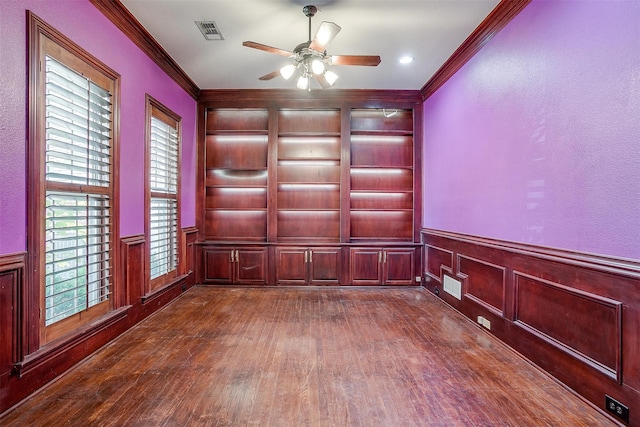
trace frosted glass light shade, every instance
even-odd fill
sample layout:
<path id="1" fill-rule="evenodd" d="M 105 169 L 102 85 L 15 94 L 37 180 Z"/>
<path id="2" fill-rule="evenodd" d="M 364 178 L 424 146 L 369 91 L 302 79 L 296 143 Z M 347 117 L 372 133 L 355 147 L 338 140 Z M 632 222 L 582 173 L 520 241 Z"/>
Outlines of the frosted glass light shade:
<path id="1" fill-rule="evenodd" d="M 317 75 L 318 75 L 322 74 L 325 68 L 323 62 L 317 59 L 316 59 L 312 61 L 311 66 L 312 72 Z"/>
<path id="2" fill-rule="evenodd" d="M 284 79 L 287 80 L 292 76 L 296 68 L 292 63 L 281 68 L 280 71 L 281 74 Z"/>
<path id="3" fill-rule="evenodd" d="M 328 84 L 331 86 L 335 83 L 339 76 L 335 73 L 329 70 L 324 73 L 325 78 Z"/>
<path id="4" fill-rule="evenodd" d="M 309 85 L 309 78 L 305 76 L 301 76 L 298 80 L 297 83 L 297 87 L 304 90 L 308 89 Z"/>

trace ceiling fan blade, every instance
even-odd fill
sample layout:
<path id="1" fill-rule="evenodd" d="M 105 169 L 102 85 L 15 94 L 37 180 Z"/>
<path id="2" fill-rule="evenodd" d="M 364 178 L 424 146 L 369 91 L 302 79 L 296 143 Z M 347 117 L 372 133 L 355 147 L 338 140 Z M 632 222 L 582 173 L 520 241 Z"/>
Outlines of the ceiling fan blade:
<path id="1" fill-rule="evenodd" d="M 331 87 L 331 86 L 324 75 L 322 74 L 316 74 L 314 76 L 317 81 L 321 86 L 324 89 Z"/>
<path id="2" fill-rule="evenodd" d="M 259 76 L 259 80 L 265 81 L 270 80 L 281 75 L 280 69 L 267 74 L 260 77 Z"/>
<path id="3" fill-rule="evenodd" d="M 333 22 L 323 21 L 317 31 L 309 47 L 311 49 L 322 52 L 331 40 L 338 34 L 341 29 L 342 28 Z"/>
<path id="4" fill-rule="evenodd" d="M 274 53 L 280 55 L 288 57 L 294 55 L 293 52 L 273 47 L 259 43 L 250 41 L 246 41 L 241 44 L 247 47 L 265 51 L 270 53 Z"/>
<path id="5" fill-rule="evenodd" d="M 381 61 L 380 56 L 366 55 L 331 55 L 331 63 L 334 65 L 365 66 L 377 66 Z"/>

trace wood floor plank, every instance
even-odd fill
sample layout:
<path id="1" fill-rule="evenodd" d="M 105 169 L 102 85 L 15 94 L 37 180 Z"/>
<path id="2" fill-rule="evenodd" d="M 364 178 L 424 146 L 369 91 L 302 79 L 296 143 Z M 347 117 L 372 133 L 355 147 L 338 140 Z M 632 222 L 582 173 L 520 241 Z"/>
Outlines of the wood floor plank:
<path id="1" fill-rule="evenodd" d="M 110 344 L 0 419 L 2 426 L 46 425 L 153 426 L 526 426 L 607 426 L 615 423 L 514 353 L 485 331 L 420 288 L 353 289 L 317 288 L 230 288 L 196 287 Z"/>

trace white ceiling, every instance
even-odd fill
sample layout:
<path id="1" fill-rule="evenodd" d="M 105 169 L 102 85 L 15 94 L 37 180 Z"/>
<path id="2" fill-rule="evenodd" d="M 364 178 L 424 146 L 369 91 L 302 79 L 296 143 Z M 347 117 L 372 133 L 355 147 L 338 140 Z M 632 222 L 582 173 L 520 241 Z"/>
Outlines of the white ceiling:
<path id="1" fill-rule="evenodd" d="M 258 77 L 278 69 L 290 61 L 285 57 L 241 46 L 243 41 L 252 41 L 287 50 L 308 39 L 308 19 L 302 12 L 303 5 L 312 4 L 320 10 L 312 20 L 312 35 L 322 21 L 332 21 L 343 28 L 326 50 L 331 55 L 380 55 L 382 60 L 378 67 L 346 66 L 331 67 L 340 77 L 334 87 L 341 89 L 396 89 L 419 90 L 494 8 L 499 0 L 121 0 L 122 4 L 130 11 L 196 84 L 201 89 L 256 89 L 295 88 L 295 80 L 286 81 L 279 76 L 269 81 L 259 81 Z M 194 21 L 215 21 L 225 39 L 220 41 L 206 41 Z M 407 54 L 416 57 L 411 65 L 403 65 L 398 62 L 399 57 Z"/>

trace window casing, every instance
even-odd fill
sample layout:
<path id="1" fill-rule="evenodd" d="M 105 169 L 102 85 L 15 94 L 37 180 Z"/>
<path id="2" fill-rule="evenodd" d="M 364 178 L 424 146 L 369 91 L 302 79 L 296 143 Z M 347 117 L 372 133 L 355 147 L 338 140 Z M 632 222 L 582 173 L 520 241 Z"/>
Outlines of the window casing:
<path id="1" fill-rule="evenodd" d="M 180 244 L 179 238 L 180 210 L 179 174 L 180 152 L 180 118 L 151 97 L 147 96 L 147 140 L 146 144 L 147 162 L 147 210 L 148 214 L 147 227 L 148 254 L 150 287 L 148 291 L 153 291 L 167 284 L 178 275 L 179 252 Z"/>
<path id="2" fill-rule="evenodd" d="M 46 343 L 113 310 L 114 274 L 116 255 L 114 238 L 117 234 L 117 143 L 116 132 L 118 75 L 43 23 L 36 23 L 38 30 L 32 37 L 30 70 L 32 78 L 30 102 L 33 135 L 30 139 L 29 200 L 30 223 L 29 234 L 30 259 L 33 264 L 32 284 L 38 287 L 40 306 L 40 343 Z"/>

